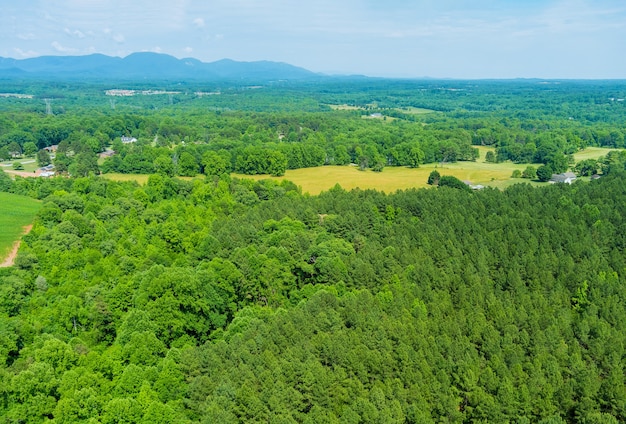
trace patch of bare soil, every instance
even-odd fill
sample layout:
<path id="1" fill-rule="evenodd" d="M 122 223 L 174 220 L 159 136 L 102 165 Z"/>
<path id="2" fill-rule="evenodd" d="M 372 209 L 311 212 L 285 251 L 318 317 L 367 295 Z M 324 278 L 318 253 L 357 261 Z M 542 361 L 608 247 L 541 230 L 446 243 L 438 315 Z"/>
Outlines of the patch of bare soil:
<path id="1" fill-rule="evenodd" d="M 0 263 L 0 267 L 8 267 L 13 266 L 20 246 L 21 244 L 21 240 L 17 240 L 14 244 L 11 250 L 2 263 Z M 24 229 L 23 235 L 27 234 L 32 230 L 32 225 L 28 225 L 22 228 Z"/>
<path id="2" fill-rule="evenodd" d="M 37 177 L 42 173 L 39 169 L 34 172 L 21 171 L 11 170 L 4 170 L 7 174 L 20 176 L 23 177 Z"/>

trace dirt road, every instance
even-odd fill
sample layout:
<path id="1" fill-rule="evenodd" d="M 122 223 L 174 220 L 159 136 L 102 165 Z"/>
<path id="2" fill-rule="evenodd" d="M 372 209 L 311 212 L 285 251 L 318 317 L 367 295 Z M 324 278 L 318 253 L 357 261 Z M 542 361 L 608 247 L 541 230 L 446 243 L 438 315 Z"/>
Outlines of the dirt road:
<path id="1" fill-rule="evenodd" d="M 0 267 L 8 267 L 13 266 L 20 246 L 21 244 L 21 240 L 17 240 L 14 244 L 11 250 L 0 265 Z M 28 234 L 32 228 L 32 225 L 28 225 L 22 228 L 24 229 L 23 235 Z"/>

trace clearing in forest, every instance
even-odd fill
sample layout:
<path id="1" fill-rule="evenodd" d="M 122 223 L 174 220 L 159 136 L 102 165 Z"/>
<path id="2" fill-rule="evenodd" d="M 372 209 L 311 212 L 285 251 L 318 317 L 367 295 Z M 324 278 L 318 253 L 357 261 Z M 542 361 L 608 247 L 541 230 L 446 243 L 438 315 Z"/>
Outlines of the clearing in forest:
<path id="1" fill-rule="evenodd" d="M 537 168 L 541 164 L 517 164 L 510 162 L 492 163 L 484 162 L 487 151 L 496 151 L 491 147 L 477 145 L 480 155 L 476 161 L 462 161 L 451 163 L 435 163 L 425 164 L 413 169 L 404 167 L 385 167 L 382 172 L 374 172 L 370 170 L 360 171 L 356 166 L 326 166 L 291 170 L 287 170 L 283 177 L 272 177 L 265 175 L 251 175 L 232 174 L 240 178 L 262 179 L 289 180 L 301 187 L 303 192 L 315 195 L 330 189 L 336 184 L 347 190 L 355 188 L 368 189 L 375 189 L 389 193 L 402 189 L 431 187 L 427 185 L 428 175 L 435 169 L 442 175 L 450 175 L 471 183 L 503 189 L 517 183 L 529 183 L 533 185 L 547 184 L 520 178 L 510 178 L 515 169 L 522 171 L 529 165 Z M 615 149 L 597 148 L 588 148 L 574 155 L 576 161 L 592 158 L 596 159 Z"/>
<path id="2" fill-rule="evenodd" d="M 389 193 L 401 189 L 431 187 L 427 185 L 429 173 L 435 169 L 442 175 L 452 175 L 464 181 L 502 189 L 517 183 L 529 183 L 533 185 L 547 184 L 520 178 L 510 178 L 515 169 L 522 171 L 529 165 L 537 168 L 541 164 L 517 164 L 510 162 L 492 163 L 484 162 L 487 151 L 495 151 L 495 148 L 487 146 L 475 146 L 479 151 L 479 157 L 475 162 L 467 161 L 462 161 L 451 163 L 434 163 L 426 164 L 414 169 L 403 167 L 385 167 L 382 172 L 374 172 L 370 170 L 360 171 L 356 166 L 325 166 L 292 170 L 287 170 L 283 177 L 271 177 L 267 175 L 253 175 L 231 174 L 235 177 L 259 180 L 263 179 L 288 180 L 301 187 L 303 192 L 315 195 L 327 190 L 339 183 L 343 189 L 349 190 L 355 188 L 380 190 Z M 596 159 L 615 149 L 590 147 L 574 155 L 576 161 L 587 159 Z M 140 184 L 146 184 L 149 175 L 127 174 L 113 174 L 104 174 L 105 178 L 118 181 L 136 181 Z M 188 177 L 178 177 L 187 180 L 193 179 Z"/>
<path id="3" fill-rule="evenodd" d="M 39 201 L 23 196 L 7 193 L 0 192 L 0 260 L 1 266 L 11 266 L 13 262 L 14 256 L 17 252 L 21 236 L 30 230 L 32 222 L 41 205 Z"/>

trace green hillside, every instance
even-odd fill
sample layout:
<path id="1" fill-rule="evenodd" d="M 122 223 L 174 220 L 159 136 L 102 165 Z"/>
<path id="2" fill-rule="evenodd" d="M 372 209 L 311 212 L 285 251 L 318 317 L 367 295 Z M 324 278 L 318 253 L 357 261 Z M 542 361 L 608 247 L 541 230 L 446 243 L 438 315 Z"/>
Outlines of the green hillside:
<path id="1" fill-rule="evenodd" d="M 0 273 L 0 415 L 7 422 L 197 423 L 276 422 L 396 422 L 419 423 L 442 422 L 623 422 L 626 418 L 625 350 L 626 288 L 625 280 L 626 174 L 614 170 L 597 181 L 535 187 L 525 184 L 473 192 L 447 187 L 401 191 L 388 195 L 375 191 L 333 189 L 316 196 L 303 195 L 289 182 L 212 179 L 187 181 L 152 175 L 144 186 L 98 178 L 19 179 L 8 189 L 41 197 L 44 202 L 18 265 Z"/>

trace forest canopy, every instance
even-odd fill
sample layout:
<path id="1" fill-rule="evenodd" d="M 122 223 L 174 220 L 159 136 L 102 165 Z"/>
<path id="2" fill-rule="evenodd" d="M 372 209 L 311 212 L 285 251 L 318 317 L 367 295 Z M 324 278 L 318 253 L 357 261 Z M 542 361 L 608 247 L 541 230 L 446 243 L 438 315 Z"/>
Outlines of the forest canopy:
<path id="1" fill-rule="evenodd" d="M 296 86 L 286 82 L 264 87 L 177 87 L 182 94 L 108 99 L 102 85 L 7 85 L 7 90 L 30 90 L 35 99 L 0 98 L 0 148 L 11 159 L 38 151 L 34 160 L 53 163 L 59 175 L 52 178 L 12 178 L 0 169 L 0 191 L 36 198 L 42 205 L 12 267 L 0 269 L 0 417 L 7 422 L 102 423 L 327 422 L 332 423 L 407 422 L 617 423 L 626 421 L 625 346 L 626 278 L 626 153 L 615 150 L 599 161 L 570 162 L 570 155 L 585 146 L 624 147 L 624 84 L 620 82 L 468 82 L 349 80 Z M 333 163 L 375 169 L 387 166 L 415 166 L 434 161 L 475 160 L 475 146 L 495 147 L 491 160 L 530 163 L 527 174 L 573 168 L 581 175 L 603 174 L 596 180 L 547 185 L 515 184 L 505 190 L 486 188 L 474 191 L 441 169 L 428 178 L 433 187 L 384 193 L 374 190 L 344 190 L 340 184 L 313 197 L 289 181 L 237 179 L 230 172 L 279 175 L 285 170 Z M 104 179 L 99 172 L 149 173 L 145 184 Z M 198 97 L 196 91 L 220 93 Z"/>
<path id="2" fill-rule="evenodd" d="M 333 189 L 318 196 L 302 196 L 294 185 L 215 178 L 190 182 L 154 175 L 145 186 L 92 178 L 16 179 L 7 190 L 41 199 L 44 204 L 13 268 L 1 269 L 0 316 L 0 412 L 11 421 L 106 422 L 149 422 L 159 415 L 163 422 L 307 422 L 322 419 L 332 422 L 430 422 L 439 421 L 614 422 L 626 420 L 623 358 L 626 294 L 624 283 L 624 173 L 617 173 L 590 183 L 561 184 L 539 188 L 518 184 L 503 192 L 489 188 L 476 193 L 449 187 L 403 191 L 387 195 L 374 191 Z"/>

